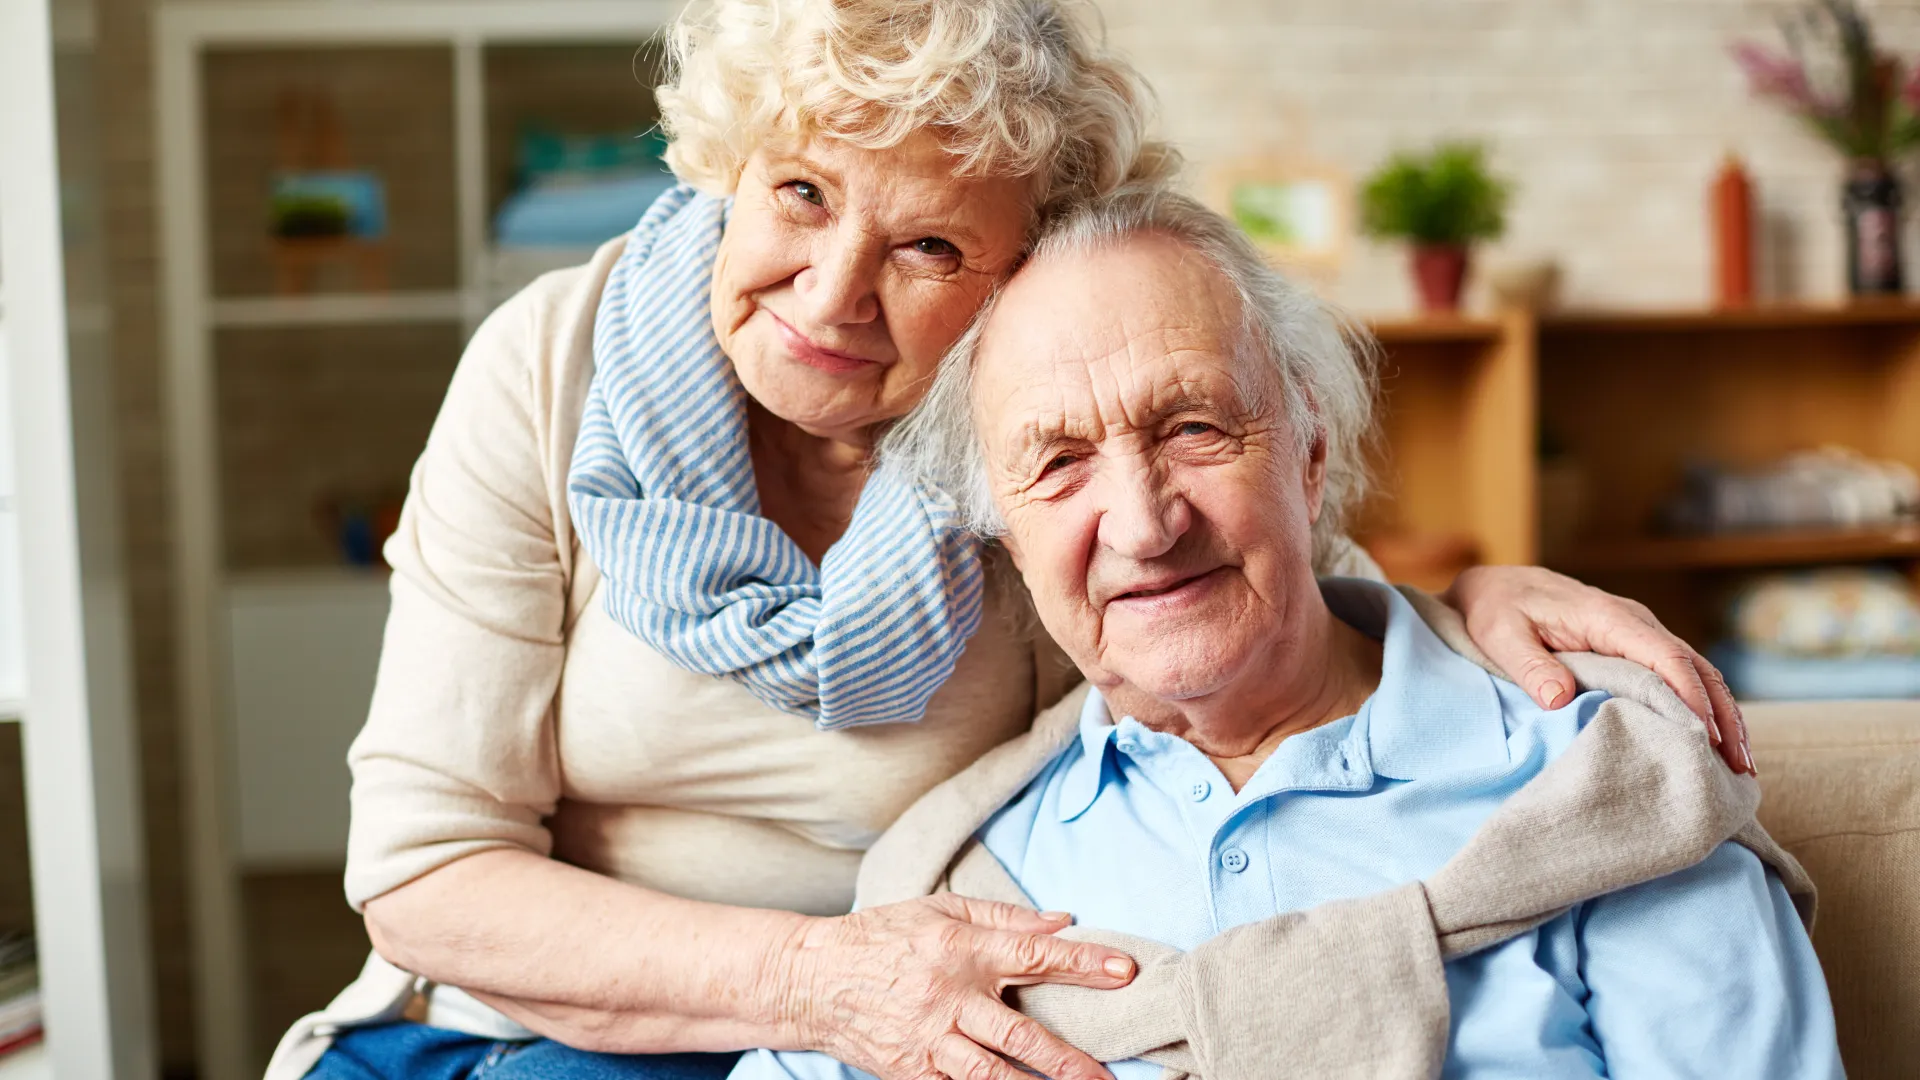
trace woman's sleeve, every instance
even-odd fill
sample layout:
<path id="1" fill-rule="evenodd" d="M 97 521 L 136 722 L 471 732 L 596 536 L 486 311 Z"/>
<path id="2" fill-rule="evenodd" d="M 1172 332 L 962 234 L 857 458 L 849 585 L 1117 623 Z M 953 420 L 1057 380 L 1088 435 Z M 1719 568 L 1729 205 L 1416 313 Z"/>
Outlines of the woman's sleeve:
<path id="1" fill-rule="evenodd" d="M 562 553 L 564 503 L 554 498 L 545 382 L 536 372 L 547 332 L 540 295 L 554 289 L 539 285 L 499 308 L 478 330 L 460 362 L 411 483 L 397 532 L 384 548 L 392 568 L 391 605 L 368 721 L 348 754 L 353 777 L 346 891 L 354 907 L 464 856 L 491 849 L 516 848 L 547 856 L 552 842 L 544 822 L 560 795 L 560 771 L 551 728 L 553 702 L 563 662 L 570 562 Z"/>

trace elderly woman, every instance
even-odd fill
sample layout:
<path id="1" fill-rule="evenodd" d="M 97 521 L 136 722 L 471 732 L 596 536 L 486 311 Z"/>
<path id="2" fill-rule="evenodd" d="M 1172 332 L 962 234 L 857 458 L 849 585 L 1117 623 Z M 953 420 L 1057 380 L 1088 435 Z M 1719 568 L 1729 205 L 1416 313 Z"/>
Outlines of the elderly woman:
<path id="1" fill-rule="evenodd" d="M 492 315 L 468 347 L 420 464 L 388 560 L 394 567 L 391 614 L 371 715 L 352 752 L 353 811 L 346 885 L 376 947 L 360 980 L 283 1039 L 272 1076 L 541 1075 L 568 1068 L 635 1077 L 719 1074 L 743 1047 L 819 1048 L 885 1077 L 964 1072 L 996 1051 L 1058 1078 L 1098 1078 L 1100 1066 L 1004 1007 L 997 993 L 1008 982 L 1125 983 L 1133 969 L 1122 953 L 1055 938 L 1065 919 L 939 897 L 848 915 L 860 853 L 919 795 L 1013 735 L 1065 691 L 1066 665 L 1012 610 L 997 556 L 980 551 L 931 492 L 867 462 L 876 432 L 912 408 L 940 359 L 1017 259 L 1034 224 L 1130 180 L 1159 180 L 1173 158 L 1146 139 L 1143 86 L 1055 0 L 712 0 L 675 26 L 672 81 L 658 91 L 674 169 L 687 181 L 584 267 L 546 277 Z M 1546 699 L 1568 696 L 1572 679 L 1545 651 L 1590 643 L 1665 664 L 1701 717 L 1727 725 L 1727 761 L 1745 766 L 1737 715 L 1710 667 L 1635 607 L 1536 569 L 1487 570 L 1463 576 L 1452 596 L 1490 654 Z"/>
<path id="2" fill-rule="evenodd" d="M 1021 1004 L 1110 1061 L 1121 1080 L 1150 1080 L 1163 1064 L 1213 1080 L 1274 1076 L 1469 1077 L 1732 1076 L 1832 1080 L 1842 1075 L 1826 987 L 1794 899 L 1811 893 L 1803 871 L 1751 822 L 1755 784 L 1705 769 L 1668 771 L 1676 758 L 1710 759 L 1707 740 L 1646 671 L 1583 657 L 1589 690 L 1551 710 L 1448 647 L 1448 612 L 1429 625 L 1416 602 L 1379 582 L 1315 577 L 1315 551 L 1331 544 L 1359 486 L 1349 467 L 1369 420 L 1370 381 L 1325 308 L 1272 273 L 1230 223 L 1182 196 L 1127 192 L 1046 228 L 1033 255 L 963 340 L 918 411 L 886 439 L 880 453 L 955 492 L 976 528 L 1000 538 L 1022 572 L 1041 621 L 1090 682 L 1017 739 L 928 795 L 874 847 L 861 874 L 862 899 L 937 885 L 1074 912 L 1084 926 L 1134 936 L 1143 974 L 1126 991 L 1026 991 Z M 847 1080 L 854 1073 L 825 1055 L 761 1052 L 744 1061 L 733 1080 Z M 1492 937 L 1441 970 L 1429 929 L 1471 907 Z M 1626 731 L 1611 757 L 1572 752 Z M 1017 1080 L 1013 1068 L 991 1063 L 970 1077 Z M 1501 910 L 1536 889 L 1548 897 Z"/>

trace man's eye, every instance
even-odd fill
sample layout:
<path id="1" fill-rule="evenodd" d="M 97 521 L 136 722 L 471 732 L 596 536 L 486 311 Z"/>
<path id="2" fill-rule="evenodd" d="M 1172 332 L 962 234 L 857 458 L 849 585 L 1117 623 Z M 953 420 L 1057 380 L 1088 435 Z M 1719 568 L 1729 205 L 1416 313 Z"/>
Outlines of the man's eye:
<path id="1" fill-rule="evenodd" d="M 1076 459 L 1073 455 L 1063 453 L 1050 460 L 1042 470 L 1042 475 L 1046 475 L 1071 465 Z"/>
<path id="2" fill-rule="evenodd" d="M 804 181 L 791 181 L 787 186 L 797 196 L 807 202 L 817 206 L 824 206 L 824 194 L 817 185 Z"/>
<path id="3" fill-rule="evenodd" d="M 911 245 L 916 252 L 926 255 L 937 257 L 950 257 L 958 254 L 958 249 L 948 241 L 935 237 L 926 237 L 915 241 Z"/>
<path id="4" fill-rule="evenodd" d="M 1203 436 L 1213 433 L 1217 430 L 1212 425 L 1197 421 L 1189 421 L 1180 424 L 1176 431 L 1178 435 L 1193 436 Z"/>

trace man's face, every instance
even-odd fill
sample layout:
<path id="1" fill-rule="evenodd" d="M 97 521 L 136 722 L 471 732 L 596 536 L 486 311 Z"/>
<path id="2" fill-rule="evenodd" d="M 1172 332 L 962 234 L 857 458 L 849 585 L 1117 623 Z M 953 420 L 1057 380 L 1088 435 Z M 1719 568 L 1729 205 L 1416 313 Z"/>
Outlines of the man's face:
<path id="1" fill-rule="evenodd" d="M 1239 301 L 1225 278 L 1199 255 L 1171 239 L 1145 235 L 1098 252 L 1038 260 L 1015 276 L 985 329 L 976 363 L 973 418 L 985 449 L 993 495 L 1009 529 L 1004 541 L 1022 570 L 1043 622 L 1089 678 L 1106 690 L 1125 684 L 1166 701 L 1200 699 L 1260 670 L 1296 631 L 1289 601 L 1317 594 L 1311 568 L 1311 523 L 1318 513 L 1323 473 L 1321 450 L 1303 451 L 1283 415 L 1276 374 L 1243 346 Z"/>

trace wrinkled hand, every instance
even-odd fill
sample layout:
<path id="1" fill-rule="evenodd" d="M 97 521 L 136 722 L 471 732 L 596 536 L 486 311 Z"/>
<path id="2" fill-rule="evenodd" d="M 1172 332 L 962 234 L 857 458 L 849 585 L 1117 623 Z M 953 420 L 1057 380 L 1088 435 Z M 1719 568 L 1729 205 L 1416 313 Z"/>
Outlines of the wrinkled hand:
<path id="1" fill-rule="evenodd" d="M 1706 724 L 1711 741 L 1734 772 L 1755 773 L 1743 719 L 1722 674 L 1686 642 L 1669 632 L 1645 605 L 1603 591 L 1540 567 L 1487 566 L 1470 568 L 1459 575 L 1442 599 L 1461 612 L 1474 643 L 1544 708 L 1563 707 L 1574 695 L 1575 679 L 1550 651 L 1589 651 L 1632 661 L 1655 671 Z"/>
<path id="2" fill-rule="evenodd" d="M 1010 905 L 941 894 L 814 922 L 799 945 L 804 1042 L 884 1080 L 1026 1080 L 1002 1055 L 1054 1080 L 1112 1080 L 1106 1068 L 1005 1004 L 1001 994 L 1007 987 L 1051 981 L 1105 990 L 1124 986 L 1134 976 L 1134 962 L 1122 952 L 1051 936 L 1072 923 L 1068 915 L 1036 913 Z"/>

